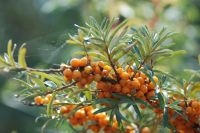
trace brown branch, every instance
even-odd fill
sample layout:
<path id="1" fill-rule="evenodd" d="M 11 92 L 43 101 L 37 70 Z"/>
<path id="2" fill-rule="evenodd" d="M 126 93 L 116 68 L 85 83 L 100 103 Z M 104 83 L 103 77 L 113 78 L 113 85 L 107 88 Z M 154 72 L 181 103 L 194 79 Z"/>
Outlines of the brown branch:
<path id="1" fill-rule="evenodd" d="M 76 84 L 78 82 L 71 82 L 73 83 L 63 86 L 62 86 L 58 88 L 51 91 L 47 91 L 44 95 L 51 94 L 55 92 L 61 91 Z"/>
<path id="2" fill-rule="evenodd" d="M 40 69 L 32 68 L 26 67 L 28 68 L 14 68 L 10 69 L 10 71 L 14 71 L 18 72 L 23 71 L 29 71 L 29 72 L 33 71 L 42 72 L 49 73 L 62 72 L 63 70 L 59 68 L 60 69 L 52 69 L 54 68 L 46 69 Z"/>

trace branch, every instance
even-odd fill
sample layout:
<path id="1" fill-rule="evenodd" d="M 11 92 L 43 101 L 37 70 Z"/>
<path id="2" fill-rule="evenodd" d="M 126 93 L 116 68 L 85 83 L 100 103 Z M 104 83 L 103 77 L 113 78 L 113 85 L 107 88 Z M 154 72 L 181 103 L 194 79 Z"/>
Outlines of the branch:
<path id="1" fill-rule="evenodd" d="M 71 82 L 73 83 L 63 86 L 62 86 L 58 88 L 51 91 L 46 92 L 44 95 L 51 94 L 55 92 L 61 91 L 76 84 L 78 82 Z"/>

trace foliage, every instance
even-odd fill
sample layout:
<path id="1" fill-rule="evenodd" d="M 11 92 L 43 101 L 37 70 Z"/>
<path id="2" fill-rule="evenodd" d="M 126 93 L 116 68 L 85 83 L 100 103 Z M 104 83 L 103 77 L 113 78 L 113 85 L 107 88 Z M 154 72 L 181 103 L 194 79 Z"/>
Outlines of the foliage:
<path id="1" fill-rule="evenodd" d="M 25 60 L 26 48 L 25 43 L 18 49 L 18 61 L 13 57 L 16 47 L 12 45 L 12 41 L 8 41 L 7 53 L 0 57 L 0 69 L 7 71 L 17 71 L 20 78 L 15 79 L 21 84 L 23 89 L 17 94 L 17 98 L 29 105 L 46 107 L 46 114 L 42 116 L 51 119 L 55 119 L 62 123 L 65 118 L 71 128 L 77 132 L 84 132 L 90 130 L 97 132 L 104 129 L 104 132 L 134 132 L 148 130 L 151 132 L 158 132 L 163 129 L 174 130 L 178 132 L 184 131 L 194 133 L 199 132 L 200 124 L 199 122 L 200 116 L 199 112 L 200 108 L 200 103 L 198 99 L 199 95 L 199 80 L 200 70 L 187 70 L 191 75 L 190 79 L 180 81 L 171 75 L 155 68 L 160 59 L 171 57 L 181 51 L 174 51 L 169 48 L 171 46 L 168 40 L 174 34 L 166 31 L 166 27 L 157 32 L 152 32 L 145 26 L 138 29 L 131 27 L 127 20 L 120 23 L 117 19 L 105 19 L 100 23 L 91 17 L 86 26 L 76 26 L 78 29 L 78 35 L 71 35 L 67 43 L 75 45 L 82 48 L 77 54 L 82 57 L 80 59 L 72 58 L 69 63 L 62 63 L 59 68 L 41 69 L 32 68 L 28 67 Z M 185 129 L 184 125 L 187 125 Z"/>

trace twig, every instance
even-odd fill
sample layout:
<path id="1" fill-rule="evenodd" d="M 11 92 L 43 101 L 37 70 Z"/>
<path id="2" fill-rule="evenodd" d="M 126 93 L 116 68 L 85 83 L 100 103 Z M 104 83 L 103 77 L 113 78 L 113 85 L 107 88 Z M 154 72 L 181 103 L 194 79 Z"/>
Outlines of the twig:
<path id="1" fill-rule="evenodd" d="M 51 94 L 55 92 L 61 91 L 76 84 L 78 82 L 72 82 L 72 83 L 65 86 L 62 86 L 58 88 L 51 91 L 46 92 L 44 95 Z"/>

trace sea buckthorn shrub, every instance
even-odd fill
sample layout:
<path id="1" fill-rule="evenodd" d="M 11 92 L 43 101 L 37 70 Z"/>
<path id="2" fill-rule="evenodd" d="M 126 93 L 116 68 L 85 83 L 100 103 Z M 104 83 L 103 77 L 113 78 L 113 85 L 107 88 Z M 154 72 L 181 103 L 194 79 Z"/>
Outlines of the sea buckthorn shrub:
<path id="1" fill-rule="evenodd" d="M 79 46 L 76 56 L 61 64 L 59 68 L 40 69 L 28 67 L 25 59 L 26 49 L 23 44 L 19 49 L 17 62 L 13 55 L 15 48 L 13 48 L 12 41 L 8 41 L 8 49 L 4 57 L 0 56 L 0 69 L 8 71 L 16 71 L 23 78 L 17 79 L 22 85 L 22 90 L 17 94 L 17 98 L 26 104 L 34 106 L 46 108 L 46 113 L 41 116 L 50 119 L 54 119 L 63 124 L 68 124 L 71 128 L 70 132 L 92 132 L 96 133 L 100 132 L 111 133 L 115 132 L 134 133 L 155 133 L 159 132 L 196 133 L 200 133 L 200 113 L 199 88 L 200 84 L 199 80 L 200 70 L 188 70 L 191 76 L 189 79 L 184 79 L 184 83 L 172 75 L 159 69 L 158 62 L 166 57 L 169 58 L 182 51 L 174 51 L 168 48 L 169 39 L 173 34 L 169 32 L 164 28 L 157 32 L 151 32 L 146 26 L 136 29 L 129 25 L 126 20 L 119 24 L 116 19 L 111 20 L 105 19 L 100 23 L 92 17 L 85 27 L 77 26 L 78 30 L 78 35 L 70 35 L 70 38 L 65 43 Z M 67 123 L 62 123 L 64 121 Z"/>

